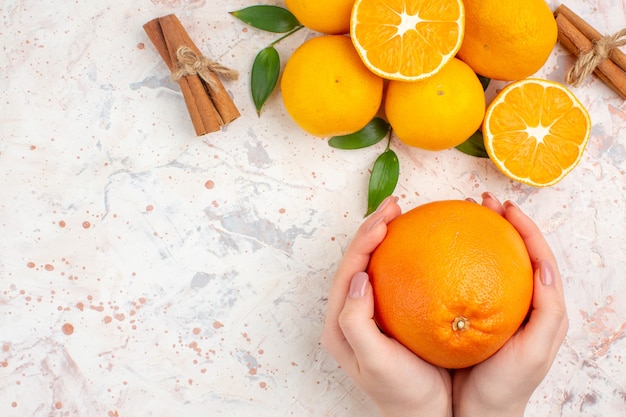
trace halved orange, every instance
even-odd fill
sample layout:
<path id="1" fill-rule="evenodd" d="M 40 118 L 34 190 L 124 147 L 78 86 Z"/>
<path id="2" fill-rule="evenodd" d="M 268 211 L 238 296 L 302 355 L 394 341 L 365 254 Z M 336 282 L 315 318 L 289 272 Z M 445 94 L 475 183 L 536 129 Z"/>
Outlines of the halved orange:
<path id="1" fill-rule="evenodd" d="M 508 177 L 531 186 L 542 187 L 556 184 L 575 168 L 582 156 L 591 132 L 591 121 L 586 109 L 568 88 L 557 82 L 533 78 L 528 78 L 507 85 L 494 99 L 488 107 L 483 124 L 483 133 L 486 150 L 494 164 Z"/>
<path id="2" fill-rule="evenodd" d="M 350 35 L 355 46 L 364 63 L 371 71 L 384 78 L 405 81 L 413 81 L 433 75 L 455 55 L 462 43 L 464 31 L 464 7 L 461 0 L 356 0 L 353 7 L 350 24 Z"/>

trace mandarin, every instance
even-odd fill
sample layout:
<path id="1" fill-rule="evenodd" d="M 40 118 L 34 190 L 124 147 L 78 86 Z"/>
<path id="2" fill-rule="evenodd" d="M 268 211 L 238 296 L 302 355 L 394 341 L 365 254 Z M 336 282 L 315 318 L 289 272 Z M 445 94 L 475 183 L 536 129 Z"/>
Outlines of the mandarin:
<path id="1" fill-rule="evenodd" d="M 467 64 L 454 58 L 434 75 L 425 79 L 412 82 L 389 81 L 386 92 L 384 106 L 386 116 L 398 138 L 407 145 L 429 150 L 441 150 L 457 146 L 469 138 L 481 125 L 485 111 L 485 95 L 479 79 Z"/>
<path id="2" fill-rule="evenodd" d="M 356 0 L 353 7 L 350 23 L 350 35 L 360 56 L 371 71 L 387 79 L 410 81 L 426 78 L 438 72 L 459 51 L 464 31 L 464 9 L 462 0 Z"/>
<path id="3" fill-rule="evenodd" d="M 383 79 L 369 71 L 361 61 L 348 36 L 339 35 L 325 35 L 312 38 L 300 45 L 288 60 L 284 69 L 281 82 L 282 97 L 286 110 L 295 122 L 304 130 L 313 135 L 323 137 L 342 135 L 353 133 L 364 127 L 376 114 L 381 104 L 383 91 Z"/>
<path id="4" fill-rule="evenodd" d="M 547 3 L 543 0 L 504 1 L 498 0 L 464 0 L 465 10 L 465 30 L 463 42 L 456 56 L 466 62 L 477 73 L 486 77 L 501 80 L 519 80 L 534 74 L 544 65 L 557 41 L 557 28 L 555 19 Z"/>
<path id="5" fill-rule="evenodd" d="M 401 215 L 389 223 L 386 237 L 372 254 L 368 270 L 373 289 L 375 308 L 374 318 L 382 331 L 428 362 L 446 368 L 464 368 L 480 363 L 499 350 L 518 329 L 529 311 L 533 290 L 533 270 L 524 242 L 515 228 L 500 215 L 481 205 L 465 201 L 438 201 L 419 206 Z"/>
<path id="6" fill-rule="evenodd" d="M 313 30 L 326 34 L 345 34 L 349 32 L 351 11 L 355 0 L 285 0 L 285 5 L 303 25 Z"/>
<path id="7" fill-rule="evenodd" d="M 485 146 L 490 159 L 498 169 L 511 179 L 536 187 L 545 187 L 555 184 L 561 180 L 576 167 L 582 157 L 591 133 L 591 119 L 586 109 L 566 86 L 556 82 L 542 79 L 529 78 L 509 84 L 496 96 L 487 109 L 482 128 Z"/>

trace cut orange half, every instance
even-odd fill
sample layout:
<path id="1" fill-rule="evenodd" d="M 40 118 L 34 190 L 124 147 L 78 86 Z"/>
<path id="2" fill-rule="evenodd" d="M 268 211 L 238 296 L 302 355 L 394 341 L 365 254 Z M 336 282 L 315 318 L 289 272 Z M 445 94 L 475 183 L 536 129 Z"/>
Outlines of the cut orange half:
<path id="1" fill-rule="evenodd" d="M 508 177 L 531 186 L 542 187 L 556 184 L 575 168 L 582 156 L 591 132 L 591 122 L 588 112 L 568 88 L 556 82 L 540 79 L 528 78 L 508 85 L 497 95 L 487 109 L 483 125 L 483 133 L 486 150 L 494 164 Z"/>
<path id="2" fill-rule="evenodd" d="M 425 78 L 437 72 L 456 54 L 462 43 L 464 31 L 464 7 L 461 0 L 356 0 L 353 7 L 350 24 L 350 35 L 355 46 L 364 63 L 371 71 L 384 78 L 405 81 L 413 81 Z"/>

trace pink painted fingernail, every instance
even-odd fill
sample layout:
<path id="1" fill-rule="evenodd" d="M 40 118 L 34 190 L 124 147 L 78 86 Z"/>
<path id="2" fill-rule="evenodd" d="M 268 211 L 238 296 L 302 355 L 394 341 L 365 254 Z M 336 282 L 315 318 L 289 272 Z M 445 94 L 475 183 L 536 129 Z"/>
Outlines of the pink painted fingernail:
<path id="1" fill-rule="evenodd" d="M 540 280 L 544 286 L 551 286 L 554 281 L 554 271 L 553 267 L 549 261 L 543 260 L 540 265 Z"/>
<path id="2" fill-rule="evenodd" d="M 362 298 L 365 294 L 366 289 L 369 278 L 366 272 L 357 272 L 353 277 L 350 284 L 349 296 L 352 298 Z"/>
<path id="3" fill-rule="evenodd" d="M 375 212 L 373 213 L 379 213 L 383 211 L 390 203 L 392 201 L 396 202 L 398 201 L 398 197 L 392 196 L 388 196 L 390 197 L 385 198 L 379 205 Z"/>
<path id="4" fill-rule="evenodd" d="M 498 199 L 490 192 L 486 191 L 481 194 L 481 197 L 484 199 L 489 198 L 495 200 L 493 201 L 498 201 Z"/>
<path id="5" fill-rule="evenodd" d="M 465 198 L 465 202 L 466 201 L 473 203 L 477 203 L 477 201 L 472 198 L 468 197 L 469 198 Z"/>
<path id="6" fill-rule="evenodd" d="M 521 210 L 519 206 L 514 202 L 510 200 L 506 200 L 503 204 L 504 208 L 513 207 Z"/>
<path id="7" fill-rule="evenodd" d="M 384 216 L 381 216 L 378 218 L 369 225 L 366 230 L 369 232 L 371 230 L 377 226 L 382 222 L 386 219 L 385 218 Z"/>

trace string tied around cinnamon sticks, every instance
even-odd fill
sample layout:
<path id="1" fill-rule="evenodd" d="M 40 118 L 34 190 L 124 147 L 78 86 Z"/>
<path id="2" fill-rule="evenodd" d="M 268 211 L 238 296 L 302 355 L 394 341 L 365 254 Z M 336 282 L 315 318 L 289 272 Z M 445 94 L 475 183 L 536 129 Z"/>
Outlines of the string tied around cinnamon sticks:
<path id="1" fill-rule="evenodd" d="M 240 114 L 229 93 L 220 80 L 218 76 L 235 78 L 236 72 L 211 61 L 203 56 L 175 14 L 170 14 L 150 20 L 143 27 L 146 33 L 179 85 L 195 131 L 197 136 L 218 131 L 225 125 L 238 118 Z"/>
<path id="2" fill-rule="evenodd" d="M 566 82 L 581 82 L 588 75 L 587 71 L 593 72 L 598 78 L 618 94 L 622 99 L 626 100 L 626 55 L 618 48 L 624 40 L 625 35 L 623 30 L 607 37 L 602 34 L 566 6 L 562 4 L 555 9 L 554 14 L 558 30 L 558 40 L 564 47 L 577 57 L 577 61 L 570 71 L 573 75 L 566 75 Z M 573 69 L 577 66 L 586 69 L 584 73 L 577 74 L 582 69 Z M 579 64 L 578 59 L 588 53 L 588 58 L 582 58 Z"/>
<path id="3" fill-rule="evenodd" d="M 605 36 L 597 40 L 593 41 L 593 47 L 588 51 L 581 54 L 574 65 L 567 74 L 565 80 L 567 83 L 576 87 L 580 85 L 586 77 L 593 73 L 600 63 L 609 58 L 611 51 L 619 47 L 626 45 L 626 29 L 622 29 L 614 34 Z"/>
<path id="4" fill-rule="evenodd" d="M 220 87 L 213 76 L 210 73 L 216 74 L 227 80 L 237 80 L 239 75 L 237 71 L 224 66 L 202 55 L 197 54 L 194 50 L 187 46 L 182 46 L 177 49 L 176 54 L 177 59 L 176 70 L 171 74 L 171 79 L 176 82 L 186 75 L 197 75 L 206 83 L 209 90 L 213 91 Z"/>

